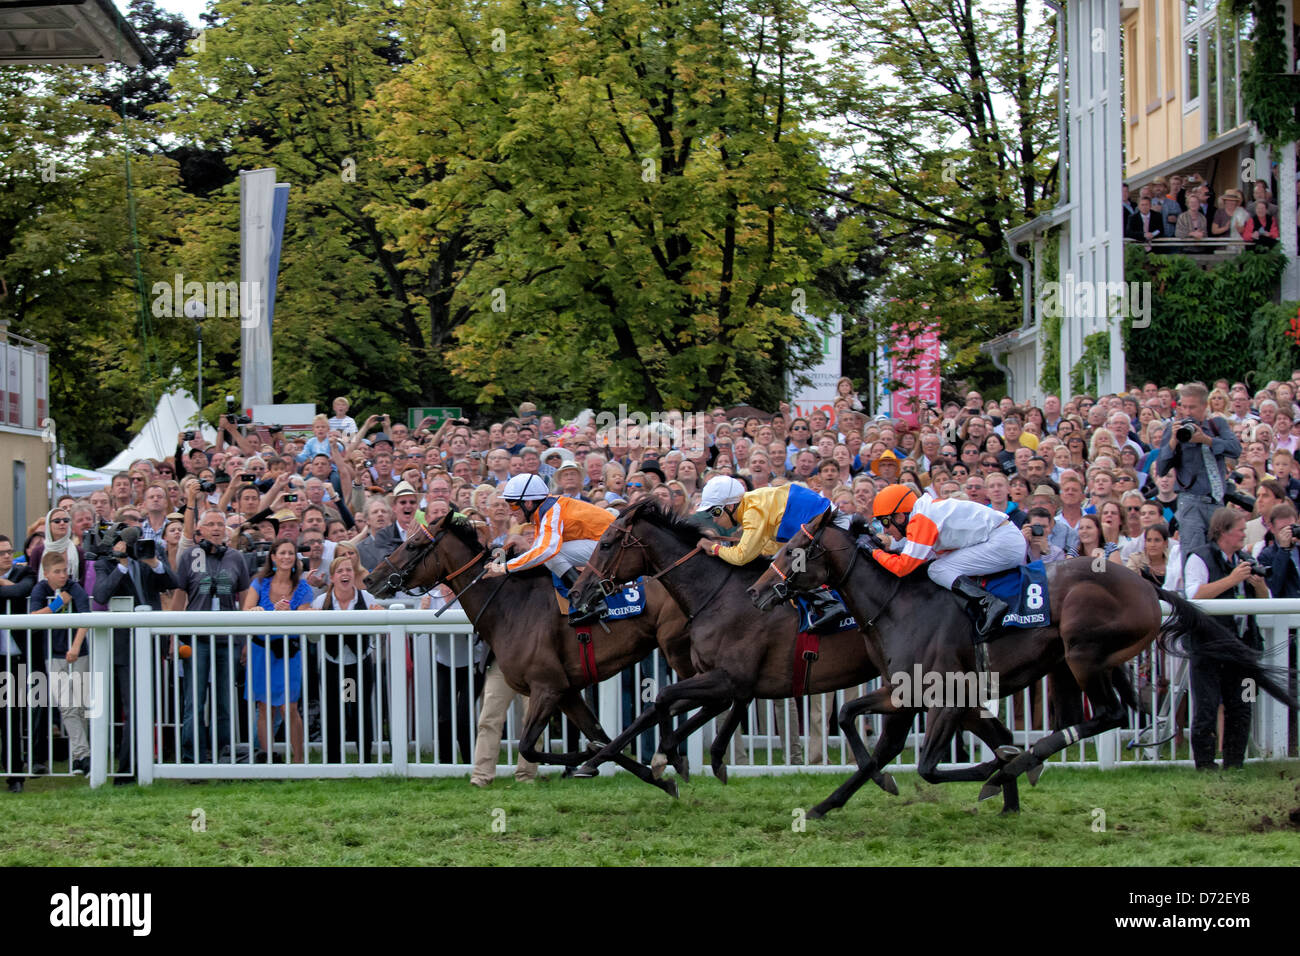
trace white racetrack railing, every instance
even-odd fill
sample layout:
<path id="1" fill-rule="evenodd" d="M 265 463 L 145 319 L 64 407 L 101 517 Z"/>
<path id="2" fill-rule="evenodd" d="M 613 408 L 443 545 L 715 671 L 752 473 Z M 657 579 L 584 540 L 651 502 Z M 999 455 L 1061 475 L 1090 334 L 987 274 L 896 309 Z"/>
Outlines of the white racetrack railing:
<path id="1" fill-rule="evenodd" d="M 134 772 L 142 785 L 160 778 L 307 778 L 365 776 L 465 776 L 478 740 L 481 684 L 469 622 L 458 608 L 441 615 L 396 607 L 369 611 L 225 612 L 114 611 L 79 614 L 8 616 L 0 621 L 17 635 L 22 657 L 0 654 L 6 683 L 0 719 L 0 776 L 32 776 L 32 763 L 46 764 L 46 773 L 67 774 L 54 730 L 57 700 L 25 707 L 13 704 L 42 633 L 53 625 L 90 628 L 85 683 L 91 786 Z M 1051 762 L 1064 766 L 1093 767 L 1191 765 L 1187 731 L 1194 703 L 1186 692 L 1186 662 L 1150 648 L 1128 665 L 1145 712 L 1128 712 L 1129 725 L 1074 745 Z M 800 735 L 794 701 L 755 701 L 726 753 L 730 775 L 852 771 L 852 757 L 833 724 L 839 705 L 878 685 L 878 681 L 805 700 L 805 733 Z M 606 732 L 618 735 L 673 677 L 658 652 L 585 693 Z M 1294 668 L 1300 600 L 1197 601 L 1211 615 L 1255 613 L 1265 639 L 1265 662 Z M 1281 758 L 1295 753 L 1295 717 L 1261 691 L 1254 706 L 1250 759 Z M 1023 748 L 1050 731 L 1046 680 L 1000 700 L 999 715 Z M 514 772 L 523 713 L 517 700 L 507 714 L 499 747 L 486 736 L 482 768 L 490 775 Z M 303 637 L 298 657 L 271 657 L 269 668 L 239 661 L 252 635 L 290 633 Z M 585 747 L 588 741 L 560 717 L 537 744 L 545 752 Z M 964 733 L 950 745 L 950 763 L 959 766 L 992 758 L 986 745 Z M 716 721 L 688 740 L 685 751 L 695 772 L 706 772 Z M 895 770 L 914 770 L 925 719 L 919 717 Z M 129 661 L 120 667 L 114 657 L 113 629 L 131 628 Z M 647 761 L 659 736 L 652 728 L 630 744 L 632 755 Z M 255 698 L 273 702 L 272 741 L 264 742 Z M 286 716 L 276 705 L 276 684 L 294 684 L 302 685 Z M 880 731 L 880 717 L 866 717 L 869 748 Z M 193 657 L 183 662 L 173 639 L 190 642 Z M 302 747 L 295 746 L 295 714 L 303 722 Z M 359 665 L 338 644 L 348 644 Z M 998 640 L 1015 641 L 1015 631 Z"/>

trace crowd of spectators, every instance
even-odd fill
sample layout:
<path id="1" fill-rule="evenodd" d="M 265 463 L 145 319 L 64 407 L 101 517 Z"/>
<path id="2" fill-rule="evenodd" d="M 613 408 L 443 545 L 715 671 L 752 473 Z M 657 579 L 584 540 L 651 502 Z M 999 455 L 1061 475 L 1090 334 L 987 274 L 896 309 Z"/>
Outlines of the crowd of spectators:
<path id="1" fill-rule="evenodd" d="M 1136 197 L 1127 184 L 1122 186 L 1122 219 L 1125 239 L 1144 244 L 1150 249 L 1184 252 L 1196 251 L 1199 243 L 1222 243 L 1226 240 L 1263 245 L 1275 244 L 1279 238 L 1278 206 L 1273 192 L 1265 180 L 1254 181 L 1248 197 L 1239 189 L 1229 188 L 1216 198 L 1211 186 L 1194 173 L 1185 176 L 1177 174 L 1158 178 L 1140 188 Z M 1180 240 L 1172 244 L 1160 240 Z"/>
<path id="2" fill-rule="evenodd" d="M 1212 542 L 1212 511 L 1223 508 L 1243 519 L 1242 560 L 1259 561 L 1240 587 L 1300 595 L 1296 518 L 1300 489 L 1296 426 L 1300 371 L 1256 390 L 1226 379 L 1174 389 L 1147 382 L 1122 394 L 1044 399 L 1041 408 L 967 392 L 964 402 L 924 408 L 918 424 L 867 416 L 847 378 L 832 408 L 798 416 L 784 403 L 776 413 L 677 412 L 604 424 L 589 413 L 565 423 L 525 402 L 514 416 L 499 421 L 425 420 L 410 427 L 377 413 L 356 424 L 344 398 L 333 402 L 334 417 L 318 416 L 310 436 L 296 437 L 222 416 L 215 445 L 185 432 L 170 460 L 141 460 L 85 499 L 60 496 L 53 511 L 12 539 L 0 537 L 0 597 L 8 611 L 49 609 L 61 573 L 69 582 L 59 606 L 102 605 L 112 594 L 130 594 L 137 604 L 190 610 L 370 606 L 359 582 L 416 526 L 456 510 L 485 521 L 495 543 L 530 530 L 512 525 L 510 510 L 496 492 L 510 476 L 527 471 L 545 478 L 556 494 L 584 498 L 614 511 L 648 497 L 683 517 L 694 509 L 705 481 L 717 474 L 734 475 L 750 488 L 800 481 L 843 512 L 869 514 L 875 493 L 898 481 L 941 498 L 966 498 L 1003 511 L 1021 528 L 1031 554 L 1049 563 L 1081 555 L 1123 564 L 1167 589 L 1182 589 L 1187 554 Z M 195 641 L 185 669 L 183 759 L 207 758 L 230 742 L 223 733 L 195 731 L 210 674 L 252 670 L 245 690 L 257 703 L 262 747 L 272 707 L 288 722 L 294 755 L 302 753 L 302 715 L 295 712 L 302 653 L 272 636 L 249 647 L 228 638 Z M 1216 485 L 1201 460 L 1171 437 L 1199 399 L 1222 478 Z M 50 632 L 50 645 L 34 653 L 28 667 L 74 666 L 77 638 Z M 439 658 L 445 699 L 458 698 L 472 662 Z M 334 643 L 325 662 L 334 669 L 359 666 L 368 651 Z M 154 543 L 147 557 L 128 554 L 121 528 L 129 539 Z M 114 525 L 113 553 L 86 543 Z M 64 718 L 77 760 L 85 748 L 73 721 Z M 215 694 L 217 724 L 226 727 L 228 701 Z M 463 725 L 455 743 L 467 761 L 469 748 Z M 293 656 L 287 681 L 278 677 L 285 652 Z M 502 714 L 494 707 L 492 729 L 499 734 Z M 509 697 L 494 680 L 493 697 Z"/>

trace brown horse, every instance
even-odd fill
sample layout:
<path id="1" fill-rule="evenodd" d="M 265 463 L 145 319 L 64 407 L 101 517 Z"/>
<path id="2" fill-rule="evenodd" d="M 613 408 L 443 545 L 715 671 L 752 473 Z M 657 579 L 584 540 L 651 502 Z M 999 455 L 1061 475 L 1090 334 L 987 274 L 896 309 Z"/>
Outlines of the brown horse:
<path id="1" fill-rule="evenodd" d="M 1003 767 L 983 766 L 992 773 L 980 797 L 991 796 L 1022 772 L 1034 784 L 1047 758 L 1079 740 L 1123 725 L 1124 708 L 1116 691 L 1116 669 L 1160 638 L 1166 649 L 1192 658 L 1236 664 L 1273 696 L 1294 708 L 1298 704 L 1286 691 L 1285 675 L 1260 664 L 1260 655 L 1177 594 L 1159 589 L 1125 567 L 1081 557 L 1047 566 L 1051 626 L 1013 632 L 987 645 L 989 670 L 997 674 L 999 695 L 1011 694 L 1065 665 L 1091 704 L 1094 716 L 1050 733 Z M 955 596 L 919 573 L 900 580 L 859 547 L 857 537 L 867 529 L 860 517 L 844 532 L 824 514 L 803 527 L 777 555 L 749 593 L 756 607 L 770 608 L 774 601 L 827 582 L 839 590 L 854 615 L 876 622 L 868 638 L 873 659 L 885 674 L 971 675 L 977 672 L 976 647 L 971 643 L 972 623 Z M 840 724 L 853 733 L 852 719 L 865 712 L 889 715 L 876 754 L 885 762 L 898 756 L 915 713 L 927 711 L 927 731 L 917 770 L 929 782 L 969 778 L 943 774 L 935 769 L 960 719 L 959 709 L 899 698 L 900 679 L 841 708 Z M 867 765 L 809 814 L 816 817 L 843 805 L 877 767 Z M 1161 599 L 1174 610 L 1162 628 Z"/>
<path id="2" fill-rule="evenodd" d="M 658 577 L 691 620 L 690 641 L 692 661 L 699 674 L 666 687 L 635 725 L 578 771 L 584 774 L 655 719 L 660 723 L 660 748 L 651 765 L 658 774 L 689 731 L 689 726 L 673 729 L 669 715 L 680 707 L 701 707 L 709 717 L 733 706 L 711 751 L 714 773 L 725 780 L 724 748 L 745 706 L 755 698 L 782 700 L 794 695 L 796 612 L 787 604 L 764 615 L 747 598 L 747 589 L 768 567 L 765 559 L 738 568 L 695 551 L 699 527 L 660 510 L 651 500 L 630 506 L 606 530 L 572 592 L 572 599 L 583 607 L 611 584 L 644 575 Z M 868 655 L 860 632 L 853 629 L 823 640 L 808 693 L 822 693 L 854 686 L 878 677 L 879 670 Z M 958 720 L 1006 757 L 1017 755 L 1010 732 L 995 718 L 981 716 L 979 706 L 962 711 Z M 860 766 L 875 766 L 856 731 L 845 730 Z M 873 779 L 889 793 L 898 793 L 893 779 L 873 768 L 862 779 Z M 1013 811 L 1018 800 L 1014 788 L 1006 787 L 1003 804 Z"/>
<path id="3" fill-rule="evenodd" d="M 530 698 L 519 750 L 529 761 L 573 767 L 610 740 L 580 694 L 590 683 L 575 632 L 560 611 L 550 573 L 541 569 L 494 579 L 477 579 L 484 560 L 491 556 L 484 540 L 486 527 L 453 513 L 413 534 L 366 577 L 365 586 L 375 597 L 386 597 L 403 590 L 432 587 L 443 582 L 452 589 L 471 622 L 491 648 L 510 688 Z M 647 582 L 647 609 L 640 617 L 610 622 L 608 634 L 596 627 L 592 642 L 597 678 L 612 676 L 642 660 L 658 646 L 678 674 L 693 675 L 686 634 L 686 619 L 678 607 L 655 582 Z M 592 741 L 592 750 L 570 754 L 551 754 L 535 747 L 550 718 L 560 710 Z M 645 781 L 676 797 L 676 783 L 659 779 L 645 765 L 618 752 L 610 758 Z M 677 757 L 679 774 L 686 775 L 685 763 Z"/>

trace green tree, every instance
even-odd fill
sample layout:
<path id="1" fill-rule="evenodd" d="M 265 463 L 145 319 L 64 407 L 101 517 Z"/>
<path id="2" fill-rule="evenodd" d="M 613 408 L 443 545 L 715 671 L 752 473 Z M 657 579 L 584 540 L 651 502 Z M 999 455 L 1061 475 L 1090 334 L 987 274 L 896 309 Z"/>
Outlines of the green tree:
<path id="1" fill-rule="evenodd" d="M 538 7 L 511 0 L 488 0 L 459 7 L 424 7 L 419 57 L 381 91 L 376 107 L 388 122 L 378 140 L 393 164 L 411 173 L 434 172 L 410 205 L 382 208 L 380 221 L 401 235 L 407 264 L 428 268 L 456 234 L 472 252 L 452 296 L 452 311 L 468 313 L 449 358 L 461 395 L 478 403 L 531 397 L 558 403 L 626 401 L 653 408 L 744 400 L 808 361 L 817 342 L 797 310 L 826 311 L 814 281 L 827 252 L 812 216 L 824 203 L 815 190 L 828 178 L 808 121 L 807 99 L 818 86 L 805 42 L 811 30 L 805 7 L 793 2 L 560 2 Z"/>
<path id="2" fill-rule="evenodd" d="M 1030 0 L 939 0 L 935 2 L 838 0 L 824 7 L 837 64 L 827 86 L 826 116 L 842 125 L 843 146 L 855 155 L 854 178 L 834 195 L 880 225 L 875 241 L 886 249 L 887 275 L 879 289 L 879 301 L 891 301 L 887 324 L 879 315 L 866 336 L 851 332 L 851 350 L 874 350 L 877 326 L 922 324 L 937 314 L 945 353 L 945 375 L 987 382 L 1001 379 L 978 350 L 979 344 L 1014 327 L 1019 317 L 1019 274 L 1004 245 L 1007 230 L 1037 215 L 1050 203 L 1057 184 L 1055 17 L 1043 20 Z"/>

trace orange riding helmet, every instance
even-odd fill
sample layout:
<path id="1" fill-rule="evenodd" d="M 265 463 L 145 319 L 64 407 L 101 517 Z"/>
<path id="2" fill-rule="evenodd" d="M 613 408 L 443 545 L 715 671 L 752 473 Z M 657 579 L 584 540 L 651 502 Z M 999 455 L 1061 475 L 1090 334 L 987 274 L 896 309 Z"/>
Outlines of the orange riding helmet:
<path id="1" fill-rule="evenodd" d="M 910 487 L 899 484 L 893 484 L 887 486 L 877 493 L 873 502 L 873 515 L 878 518 L 886 518 L 899 513 L 910 514 L 917 500 L 917 495 Z"/>

